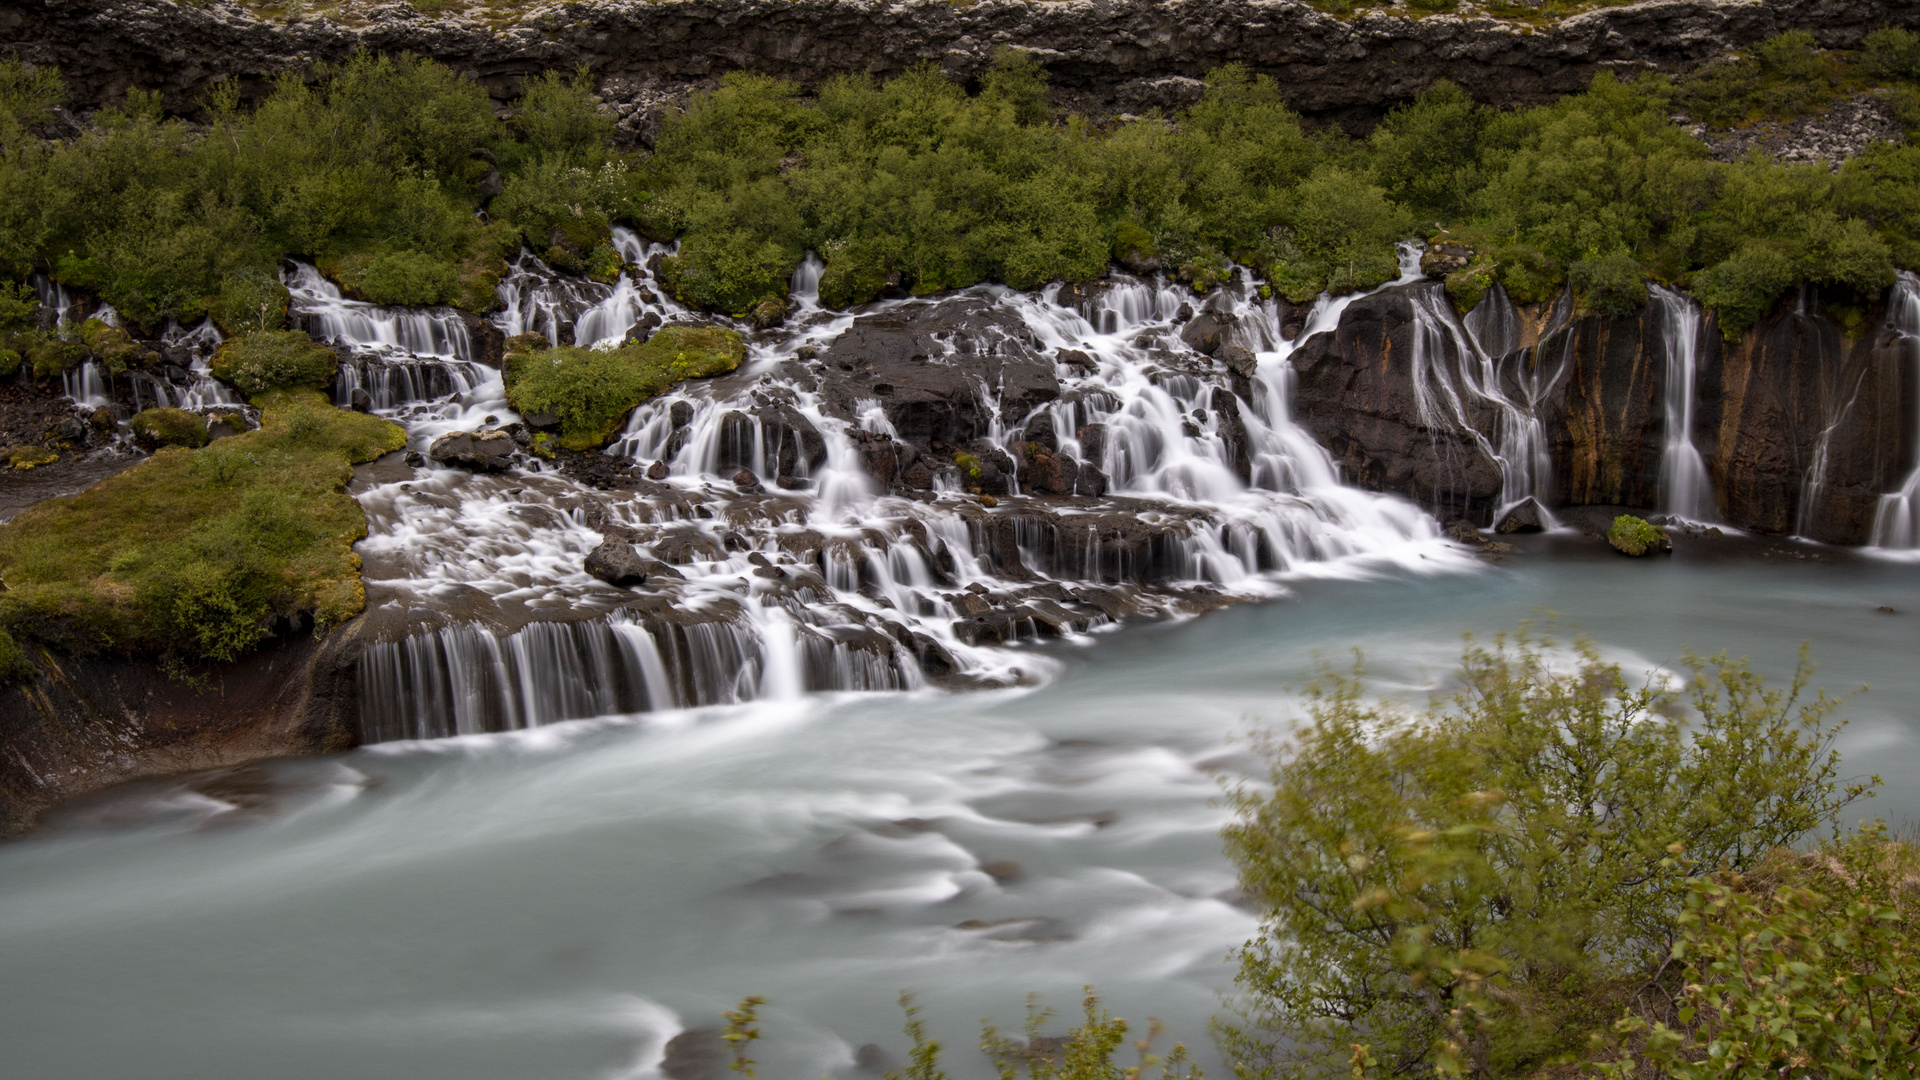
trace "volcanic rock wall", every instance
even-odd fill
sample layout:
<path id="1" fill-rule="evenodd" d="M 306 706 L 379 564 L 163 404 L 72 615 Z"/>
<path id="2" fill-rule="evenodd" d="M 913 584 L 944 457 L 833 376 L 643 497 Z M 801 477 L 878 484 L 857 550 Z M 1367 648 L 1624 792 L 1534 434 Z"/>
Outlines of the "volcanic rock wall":
<path id="1" fill-rule="evenodd" d="M 1133 111 L 1186 104 L 1196 89 L 1191 79 L 1235 61 L 1276 77 L 1303 113 L 1365 119 L 1442 77 L 1455 81 L 1484 102 L 1534 105 L 1583 88 L 1599 70 L 1684 69 L 1784 30 L 1807 29 L 1826 47 L 1850 47 L 1881 24 L 1920 26 L 1920 7 L 1877 0 L 1659 0 L 1594 10 L 1544 25 L 1476 16 L 1364 13 L 1342 20 L 1295 0 L 986 0 L 964 5 L 941 0 L 598 0 L 530 5 L 504 25 L 457 12 L 428 17 L 403 4 L 365 5 L 357 19 L 266 20 L 227 0 L 15 0 L 0 8 L 0 54 L 62 68 L 77 107 L 110 103 L 132 87 L 161 90 L 170 109 L 195 110 L 212 81 L 231 76 L 257 91 L 276 73 L 341 59 L 359 49 L 405 51 L 441 60 L 484 80 L 499 98 L 511 98 L 527 74 L 588 64 L 606 87 L 687 86 L 742 68 L 811 84 L 842 71 L 887 75 L 929 60 L 964 78 L 979 73 L 1001 47 L 1026 48 L 1046 64 L 1056 85 L 1088 104 Z"/>

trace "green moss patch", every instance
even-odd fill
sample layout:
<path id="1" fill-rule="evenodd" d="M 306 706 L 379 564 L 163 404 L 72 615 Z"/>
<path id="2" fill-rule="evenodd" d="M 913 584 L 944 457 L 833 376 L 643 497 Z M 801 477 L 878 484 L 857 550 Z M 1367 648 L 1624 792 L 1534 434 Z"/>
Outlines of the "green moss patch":
<path id="1" fill-rule="evenodd" d="M 1661 529 L 1638 517 L 1627 515 L 1622 515 L 1615 518 L 1607 534 L 1607 540 L 1614 549 L 1629 556 L 1640 556 L 1651 553 L 1671 550 L 1671 543 L 1667 534 Z"/>
<path id="2" fill-rule="evenodd" d="M 336 355 L 301 331 L 260 331 L 227 341 L 217 350 L 209 365 L 213 375 L 250 398 L 275 390 L 321 390 L 333 379 L 338 362 Z"/>
<path id="3" fill-rule="evenodd" d="M 331 407 L 319 393 L 266 394 L 261 428 L 194 450 L 172 447 L 82 493 L 33 506 L 0 529 L 0 629 L 22 642 L 36 642 L 70 651 L 109 650 L 157 655 L 172 661 L 231 660 L 253 649 L 279 619 L 310 620 L 320 629 L 338 624 L 364 608 L 364 593 L 353 543 L 367 534 L 363 512 L 346 490 L 353 464 L 405 446 L 403 429 L 381 419 Z"/>
<path id="4" fill-rule="evenodd" d="M 534 334 L 516 337 L 509 344 L 504 370 L 508 401 L 523 414 L 548 414 L 559 419 L 559 446 L 577 450 L 604 446 L 618 431 L 629 413 L 639 404 L 657 396 L 684 379 L 709 377 L 736 370 L 745 357 L 745 347 L 738 333 L 727 329 L 672 326 L 657 331 L 646 343 L 607 350 L 549 346 Z"/>
<path id="5" fill-rule="evenodd" d="M 134 437 L 142 446 L 150 450 L 171 447 L 199 448 L 208 444 L 209 438 L 207 418 L 195 413 L 173 408 L 157 408 L 144 411 L 136 415 L 130 423 Z"/>

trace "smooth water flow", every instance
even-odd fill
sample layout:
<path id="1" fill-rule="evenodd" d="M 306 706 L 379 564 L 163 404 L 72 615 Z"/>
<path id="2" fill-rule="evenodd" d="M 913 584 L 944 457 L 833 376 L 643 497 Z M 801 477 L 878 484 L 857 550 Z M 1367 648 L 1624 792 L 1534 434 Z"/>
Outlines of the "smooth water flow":
<path id="1" fill-rule="evenodd" d="M 1664 442 L 1659 486 L 1662 512 L 1691 521 L 1711 521 L 1715 514 L 1710 476 L 1704 459 L 1693 439 L 1698 350 L 1703 319 L 1699 305 L 1690 297 L 1657 285 L 1649 286 L 1650 301 L 1659 308 L 1666 359 L 1664 375 Z"/>
<path id="2" fill-rule="evenodd" d="M 1871 544 L 1875 548 L 1905 551 L 1920 549 L 1920 462 L 1898 491 L 1882 496 L 1877 504 Z M 1908 271 L 1900 271 L 1891 296 L 1887 324 L 1898 334 L 1909 359 L 1911 375 L 1920 386 L 1920 278 Z M 1916 432 L 1914 440 L 1916 454 L 1920 454 L 1920 432 Z"/>

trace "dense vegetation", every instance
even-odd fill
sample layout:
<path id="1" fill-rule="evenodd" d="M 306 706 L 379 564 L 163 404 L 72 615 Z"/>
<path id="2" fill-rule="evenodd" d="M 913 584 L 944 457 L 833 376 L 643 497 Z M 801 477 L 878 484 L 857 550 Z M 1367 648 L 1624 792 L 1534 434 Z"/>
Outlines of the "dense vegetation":
<path id="1" fill-rule="evenodd" d="M 1914 853 L 1871 829 L 1805 857 L 1787 851 L 1879 782 L 1844 782 L 1837 774 L 1835 699 L 1806 693 L 1806 662 L 1787 690 L 1769 689 L 1742 662 L 1691 658 L 1684 700 L 1653 683 L 1635 685 L 1583 643 L 1570 656 L 1526 635 L 1466 649 L 1455 696 L 1415 715 L 1367 700 L 1357 678 L 1328 673 L 1310 697 L 1310 718 L 1274 752 L 1270 787 L 1240 789 L 1227 843 L 1264 928 L 1241 952 L 1239 1019 L 1223 1026 L 1223 1046 L 1243 1077 L 1421 1074 L 1526 1077 L 1585 1062 L 1618 1061 L 1619 1075 L 1777 1076 L 1782 1065 L 1810 1077 L 1911 1075 L 1868 1067 L 1920 1039 L 1920 1012 L 1889 989 L 1920 977 Z M 1797 1058 L 1779 1026 L 1753 1031 L 1754 1018 L 1801 1033 L 1803 1056 L 1817 1030 L 1852 1056 Z M 1805 998 L 1781 1003 L 1768 980 L 1780 973 L 1805 981 Z M 1752 1048 L 1727 1058 L 1729 1039 Z"/>
<path id="2" fill-rule="evenodd" d="M 1688 78 L 1600 76 L 1590 90 L 1536 110 L 1483 108 L 1443 83 L 1393 113 L 1365 139 L 1303 127 L 1272 82 L 1229 67 L 1212 74 L 1203 100 L 1176 118 L 1149 117 L 1103 129 L 1049 112 L 1044 70 L 1018 55 L 1006 55 L 971 95 L 929 66 L 886 82 L 843 76 L 804 98 L 792 85 L 738 73 L 668 123 L 653 153 L 618 148 L 584 76 L 534 78 L 510 120 L 498 120 L 482 87 L 429 60 L 367 56 L 278 82 L 254 108 L 223 84 L 197 124 L 161 116 L 155 99 L 135 93 L 70 139 L 40 137 L 62 91 L 54 72 L 0 65 L 0 279 L 45 272 L 99 294 L 136 327 L 210 312 L 225 321 L 244 316 L 284 255 L 314 259 L 353 294 L 379 301 L 490 307 L 502 259 L 524 245 L 566 270 L 607 272 L 618 264 L 607 230 L 622 220 L 682 246 L 663 274 L 684 301 L 735 315 L 781 295 L 806 250 L 825 257 L 824 299 L 845 306 L 891 291 L 928 293 L 992 280 L 1023 288 L 1101 274 L 1111 259 L 1164 268 L 1204 290 L 1238 261 L 1293 300 L 1368 286 L 1395 276 L 1394 240 L 1443 233 L 1475 254 L 1449 281 L 1465 304 L 1499 281 L 1519 300 L 1545 299 L 1570 281 L 1591 310 L 1638 304 L 1644 276 L 1690 285 L 1735 333 L 1802 281 L 1865 298 L 1920 257 L 1920 146 L 1881 143 L 1840 169 L 1718 162 L 1671 115 L 1728 125 L 1817 111 L 1839 96 L 1876 85 L 1909 126 L 1920 124 L 1920 37 L 1892 29 L 1875 32 L 1858 54 L 1823 53 L 1796 31 Z M 36 361 L 36 371 L 74 360 L 72 348 Z M 23 358 L 35 341 L 0 345 Z"/>
<path id="3" fill-rule="evenodd" d="M 386 420 L 332 408 L 319 393 L 275 393 L 256 400 L 263 410 L 262 428 L 193 449 L 173 447 L 79 495 L 47 500 L 0 526 L 0 665 L 22 674 L 20 644 L 35 643 L 72 652 L 139 649 L 180 663 L 231 659 L 250 651 L 281 620 L 331 626 L 357 614 L 365 603 L 358 558 L 350 546 L 366 534 L 360 505 L 344 491 L 353 464 L 402 447 L 405 433 Z"/>
<path id="4" fill-rule="evenodd" d="M 602 447 L 615 435 L 634 408 L 687 378 L 709 377 L 735 370 L 745 358 L 745 346 L 737 332 L 721 328 L 670 326 L 656 332 L 644 343 L 625 342 L 616 348 L 551 347 L 543 335 L 525 334 L 510 341 L 503 369 L 508 401 L 526 417 L 553 417 L 561 447 L 578 450 Z"/>

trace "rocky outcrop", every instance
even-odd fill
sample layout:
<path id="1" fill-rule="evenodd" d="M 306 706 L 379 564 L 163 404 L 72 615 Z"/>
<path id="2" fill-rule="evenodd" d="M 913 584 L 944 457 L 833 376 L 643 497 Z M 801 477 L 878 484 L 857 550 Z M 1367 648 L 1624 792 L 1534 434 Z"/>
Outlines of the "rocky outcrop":
<path id="1" fill-rule="evenodd" d="M 1346 309 L 1334 331 L 1309 338 L 1290 357 L 1296 372 L 1293 415 L 1335 458 L 1346 481 L 1369 489 L 1401 494 L 1447 518 L 1464 517 L 1487 525 L 1501 493 L 1502 479 L 1497 463 L 1484 452 L 1481 434 L 1495 430 L 1495 415 L 1485 402 L 1468 396 L 1460 401 L 1467 424 L 1457 423 L 1450 411 L 1437 410 L 1425 377 L 1416 379 L 1416 336 L 1421 332 L 1412 304 L 1415 291 L 1437 294 L 1437 283 L 1391 287 L 1353 301 Z M 1450 353 L 1436 359 L 1441 365 L 1457 365 L 1458 357 Z"/>
<path id="2" fill-rule="evenodd" d="M 1486 102 L 1532 105 L 1584 87 L 1598 70 L 1683 69 L 1789 28 L 1811 31 L 1825 47 L 1849 47 L 1878 25 L 1920 25 L 1920 9 L 1883 0 L 1658 0 L 1593 10 L 1542 25 L 1481 15 L 1409 17 L 1376 11 L 1339 19 L 1296 0 L 987 0 L 964 5 L 941 0 L 595 0 L 531 5 L 505 26 L 479 12 L 423 15 L 403 4 L 348 5 L 346 16 L 274 21 L 225 0 L 196 4 L 155 0 L 16 0 L 0 10 L 0 54 L 62 67 L 78 107 L 118 100 L 131 87 L 158 89 L 173 110 L 197 110 L 213 80 L 234 76 L 248 92 L 262 92 L 273 75 L 372 49 L 432 56 L 482 80 L 498 99 L 512 98 L 528 74 L 589 64 L 622 111 L 623 127 L 643 136 L 678 89 L 742 68 L 813 84 L 839 72 L 893 73 L 930 61 L 963 78 L 979 74 L 1002 47 L 1027 49 L 1046 64 L 1056 86 L 1077 105 L 1132 112 L 1185 105 L 1197 92 L 1196 76 L 1233 61 L 1278 78 L 1296 107 L 1310 114 L 1369 117 L 1444 76 Z"/>
<path id="3" fill-rule="evenodd" d="M 195 670 L 185 679 L 167 674 L 155 662 L 102 655 L 75 657 L 36 652 L 39 675 L 33 682 L 0 688 L 0 742 L 8 751 L 0 760 L 0 836 L 28 828 L 39 811 L 57 802 L 130 779 L 227 766 L 265 758 L 338 751 L 358 743 L 353 665 L 358 655 L 355 622 L 323 639 L 299 632 L 277 639 L 243 662 Z"/>
<path id="4" fill-rule="evenodd" d="M 1548 373 L 1554 383 L 1541 408 L 1553 470 L 1552 489 L 1560 505 L 1594 505 L 1657 506 L 1663 449 L 1666 352 L 1662 322 L 1645 310 L 1612 316 L 1590 316 L 1573 319 L 1540 341 L 1532 351 L 1532 365 Z"/>

